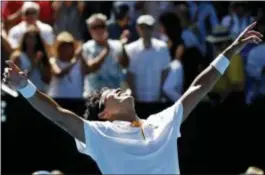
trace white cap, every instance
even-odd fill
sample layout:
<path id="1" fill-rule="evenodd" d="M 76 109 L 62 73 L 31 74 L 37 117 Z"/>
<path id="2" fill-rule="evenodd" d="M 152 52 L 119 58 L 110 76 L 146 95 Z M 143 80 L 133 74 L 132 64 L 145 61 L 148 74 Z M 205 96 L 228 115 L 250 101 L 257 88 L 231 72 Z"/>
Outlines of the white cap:
<path id="1" fill-rule="evenodd" d="M 153 26 L 155 23 L 155 19 L 150 15 L 142 15 L 138 17 L 137 21 L 137 25 L 144 24 L 151 26 Z"/>
<path id="2" fill-rule="evenodd" d="M 22 8 L 22 13 L 24 13 L 29 9 L 35 9 L 37 11 L 41 10 L 40 9 L 40 8 L 39 4 L 38 4 L 34 2 L 26 1 L 28 2 L 24 2 Z"/>

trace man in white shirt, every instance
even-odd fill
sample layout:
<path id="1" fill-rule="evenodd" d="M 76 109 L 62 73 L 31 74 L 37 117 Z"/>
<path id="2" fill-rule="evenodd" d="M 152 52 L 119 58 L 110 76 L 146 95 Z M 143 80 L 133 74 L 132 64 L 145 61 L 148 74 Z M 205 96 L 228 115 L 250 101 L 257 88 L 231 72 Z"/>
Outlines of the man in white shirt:
<path id="1" fill-rule="evenodd" d="M 10 43 L 12 48 L 16 49 L 19 45 L 21 40 L 29 25 L 36 25 L 40 32 L 40 35 L 47 45 L 52 45 L 54 42 L 54 36 L 52 27 L 50 25 L 43 23 L 37 19 L 39 14 L 40 8 L 38 4 L 34 2 L 24 2 L 23 6 L 22 7 L 22 11 L 23 21 L 18 24 L 9 30 L 8 39 Z"/>
<path id="2" fill-rule="evenodd" d="M 137 30 L 141 38 L 136 41 L 125 46 L 125 50 L 128 57 L 128 83 L 133 94 L 136 99 L 136 101 L 144 103 L 154 103 L 160 101 L 161 81 L 162 73 L 165 68 L 169 65 L 171 60 L 169 52 L 167 45 L 164 41 L 153 38 L 152 36 L 155 20 L 152 16 L 148 15 L 141 15 L 137 20 Z"/>
<path id="3" fill-rule="evenodd" d="M 65 130 L 76 139 L 80 151 L 92 157 L 97 163 L 103 174 L 180 174 L 178 161 L 177 144 L 176 140 L 180 135 L 180 126 L 194 108 L 210 90 L 213 86 L 226 70 L 229 64 L 229 58 L 240 51 L 249 42 L 260 43 L 262 35 L 251 29 L 255 27 L 256 23 L 253 23 L 220 55 L 199 75 L 195 79 L 188 90 L 184 94 L 175 104 L 159 113 L 152 115 L 146 120 L 141 120 L 136 114 L 134 107 L 134 99 L 130 94 L 119 89 L 108 89 L 98 93 L 92 93 L 88 99 L 88 107 L 87 114 L 96 116 L 107 121 L 97 122 L 87 121 L 73 113 L 61 107 L 54 101 L 46 95 L 37 90 L 35 86 L 30 82 L 25 74 L 12 62 L 8 61 L 9 68 L 5 68 L 4 81 L 17 90 L 27 99 L 29 103 L 46 117 Z"/>

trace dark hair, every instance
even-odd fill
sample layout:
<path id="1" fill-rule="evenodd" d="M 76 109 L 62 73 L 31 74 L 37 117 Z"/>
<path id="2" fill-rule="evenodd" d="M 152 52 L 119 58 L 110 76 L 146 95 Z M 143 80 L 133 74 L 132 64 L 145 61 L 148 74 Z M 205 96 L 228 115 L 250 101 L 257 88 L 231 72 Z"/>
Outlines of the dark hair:
<path id="1" fill-rule="evenodd" d="M 166 12 L 160 15 L 162 16 L 159 17 L 159 21 L 163 26 L 165 29 L 166 34 L 171 41 L 173 45 L 172 46 L 170 49 L 171 56 L 174 58 L 175 58 L 175 51 L 178 45 L 183 43 L 182 37 L 182 30 L 179 18 L 174 12 Z"/>
<path id="2" fill-rule="evenodd" d="M 114 7 L 114 15 L 116 20 L 120 20 L 122 19 L 128 14 L 129 10 L 129 6 L 126 4 L 120 4 L 122 5 L 118 5 Z"/>
<path id="3" fill-rule="evenodd" d="M 40 51 L 43 53 L 43 57 L 44 57 L 42 60 L 42 64 L 45 66 L 49 66 L 48 58 L 46 50 L 42 39 L 39 33 L 39 32 L 36 31 L 36 29 L 32 29 L 32 28 L 26 32 L 23 36 L 21 42 L 20 49 L 22 52 L 26 52 L 27 48 L 26 42 L 26 38 L 31 34 L 33 33 L 35 35 L 36 39 L 36 44 L 34 50 L 35 52 Z"/>
<path id="4" fill-rule="evenodd" d="M 102 88 L 101 90 L 95 91 L 89 94 L 89 96 L 87 98 L 85 105 L 86 108 L 83 116 L 84 118 L 84 119 L 93 121 L 97 120 L 101 120 L 98 117 L 99 112 L 100 113 L 104 110 L 105 106 L 103 105 L 100 106 L 100 102 L 102 95 L 104 91 L 108 90 L 108 88 Z"/>

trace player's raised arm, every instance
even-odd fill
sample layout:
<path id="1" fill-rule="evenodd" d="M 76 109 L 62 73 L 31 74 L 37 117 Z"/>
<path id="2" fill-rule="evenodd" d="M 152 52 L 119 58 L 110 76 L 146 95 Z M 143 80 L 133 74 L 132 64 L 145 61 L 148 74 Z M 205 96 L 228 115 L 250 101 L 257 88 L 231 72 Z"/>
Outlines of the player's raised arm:
<path id="1" fill-rule="evenodd" d="M 259 32 L 252 30 L 256 25 L 256 21 L 254 23 L 248 26 L 236 39 L 233 43 L 218 56 L 217 56 L 211 64 L 202 72 L 198 75 L 192 83 L 188 90 L 186 91 L 180 99 L 183 105 L 183 111 L 184 109 L 183 117 L 182 121 L 184 121 L 190 113 L 195 107 L 211 89 L 223 74 L 229 65 L 231 59 L 233 55 L 238 53 L 249 43 L 254 43 L 259 44 L 262 40 L 259 38 L 264 37 Z"/>
<path id="2" fill-rule="evenodd" d="M 72 136 L 85 143 L 84 124 L 84 120 L 72 112 L 68 110 L 64 109 L 60 106 L 52 99 L 46 95 L 37 90 L 35 86 L 29 81 L 25 73 L 20 70 L 12 61 L 7 61 L 9 68 L 5 68 L 4 78 L 4 82 L 8 83 L 8 85 L 17 90 L 28 100 L 30 104 L 47 118 L 69 133 Z"/>

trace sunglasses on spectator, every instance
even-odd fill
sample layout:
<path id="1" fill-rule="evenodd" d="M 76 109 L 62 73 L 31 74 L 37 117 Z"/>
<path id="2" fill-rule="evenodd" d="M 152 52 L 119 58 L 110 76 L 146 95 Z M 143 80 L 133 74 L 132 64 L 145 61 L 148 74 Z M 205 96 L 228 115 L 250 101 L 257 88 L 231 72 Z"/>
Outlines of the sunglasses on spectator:
<path id="1" fill-rule="evenodd" d="M 25 12 L 25 16 L 29 15 L 33 15 L 37 14 L 37 11 L 35 10 L 28 10 Z"/>
<path id="2" fill-rule="evenodd" d="M 98 25 L 92 25 L 90 28 L 94 30 L 97 29 L 105 29 L 106 27 L 106 25 L 104 24 L 100 24 Z"/>

